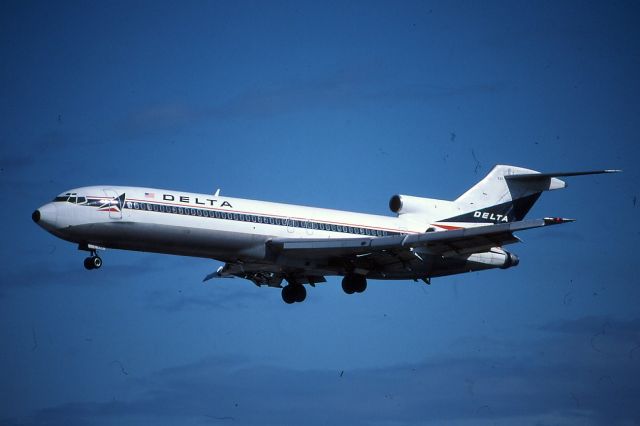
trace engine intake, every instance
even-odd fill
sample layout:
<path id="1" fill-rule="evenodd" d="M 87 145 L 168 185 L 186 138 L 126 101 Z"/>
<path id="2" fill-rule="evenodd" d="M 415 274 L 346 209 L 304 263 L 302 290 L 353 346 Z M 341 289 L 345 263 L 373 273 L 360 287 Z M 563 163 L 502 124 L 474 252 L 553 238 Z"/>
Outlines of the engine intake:
<path id="1" fill-rule="evenodd" d="M 403 206 L 402 199 L 400 195 L 396 195 L 392 196 L 389 202 L 389 207 L 391 211 L 395 213 L 399 213 Z"/>

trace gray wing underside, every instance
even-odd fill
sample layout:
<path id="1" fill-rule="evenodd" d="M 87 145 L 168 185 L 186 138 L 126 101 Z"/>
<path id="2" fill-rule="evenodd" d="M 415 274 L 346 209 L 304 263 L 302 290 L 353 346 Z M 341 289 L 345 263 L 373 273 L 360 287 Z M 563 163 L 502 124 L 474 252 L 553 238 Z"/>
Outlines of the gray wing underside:
<path id="1" fill-rule="evenodd" d="M 446 231 L 372 238 L 312 239 L 286 238 L 274 239 L 269 242 L 269 250 L 284 254 L 313 258 L 351 256 L 393 250 L 409 250 L 413 248 L 426 248 L 430 253 L 444 256 L 480 252 L 498 246 L 507 245 L 521 241 L 512 233 L 519 231 L 570 221 L 566 219 L 553 219 L 547 218 Z"/>
<path id="2" fill-rule="evenodd" d="M 417 252 L 432 254 L 447 257 L 487 251 L 492 248 L 520 242 L 513 232 L 568 222 L 572 220 L 546 218 L 446 231 L 384 237 L 328 238 L 313 239 L 299 238 L 276 238 L 267 242 L 267 257 L 269 261 L 254 263 L 229 263 L 204 279 L 234 276 L 248 279 L 259 285 L 266 285 L 280 287 L 283 279 L 312 284 L 326 281 L 324 275 L 342 274 L 345 269 L 355 269 L 387 271 L 406 268 L 410 263 L 422 260 Z"/>

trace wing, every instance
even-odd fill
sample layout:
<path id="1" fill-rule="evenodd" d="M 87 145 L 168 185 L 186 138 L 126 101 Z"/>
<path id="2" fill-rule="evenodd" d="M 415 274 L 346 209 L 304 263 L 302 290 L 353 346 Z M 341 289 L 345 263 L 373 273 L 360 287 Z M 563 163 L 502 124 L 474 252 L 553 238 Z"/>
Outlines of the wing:
<path id="1" fill-rule="evenodd" d="M 407 235 L 371 238 L 313 239 L 274 239 L 269 242 L 269 251 L 281 254 L 302 256 L 308 258 L 349 256 L 354 255 L 363 255 L 375 252 L 394 250 L 410 250 L 414 248 L 426 248 L 430 253 L 444 256 L 480 252 L 487 250 L 493 247 L 501 246 L 521 241 L 513 233 L 519 231 L 569 222 L 574 220 L 559 218 L 540 219 L 507 223 L 455 230 Z"/>
<path id="2" fill-rule="evenodd" d="M 520 241 L 513 232 L 569 222 L 573 220 L 558 218 L 545 218 L 446 231 L 384 237 L 328 238 L 317 239 L 295 238 L 277 238 L 267 242 L 267 261 L 257 263 L 227 263 L 217 271 L 207 276 L 205 280 L 222 277 L 238 277 L 250 280 L 259 286 L 264 285 L 281 288 L 284 279 L 290 282 L 313 284 L 326 281 L 325 275 L 345 274 L 345 270 L 381 271 L 410 270 L 412 262 L 423 261 L 419 253 L 425 253 L 447 257 L 490 251 L 494 247 L 499 247 Z"/>
<path id="3" fill-rule="evenodd" d="M 308 284 L 315 285 L 316 283 L 327 282 L 324 276 L 310 273 L 301 268 L 294 268 L 278 265 L 272 262 L 264 263 L 227 262 L 216 271 L 206 276 L 202 281 L 207 281 L 214 278 L 230 278 L 237 277 L 247 279 L 251 281 L 258 286 L 266 285 L 272 287 L 282 287 L 282 281 L 286 278 L 289 282 L 294 281 L 299 284 Z"/>

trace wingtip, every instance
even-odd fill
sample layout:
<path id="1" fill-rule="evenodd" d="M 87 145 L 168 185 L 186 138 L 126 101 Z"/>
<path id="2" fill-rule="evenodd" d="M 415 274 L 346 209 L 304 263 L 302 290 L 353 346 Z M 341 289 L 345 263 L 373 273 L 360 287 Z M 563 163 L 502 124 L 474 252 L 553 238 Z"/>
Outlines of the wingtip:
<path id="1" fill-rule="evenodd" d="M 619 173 L 623 171 L 624 170 L 618 169 L 608 169 L 603 171 L 605 172 L 603 173 Z"/>

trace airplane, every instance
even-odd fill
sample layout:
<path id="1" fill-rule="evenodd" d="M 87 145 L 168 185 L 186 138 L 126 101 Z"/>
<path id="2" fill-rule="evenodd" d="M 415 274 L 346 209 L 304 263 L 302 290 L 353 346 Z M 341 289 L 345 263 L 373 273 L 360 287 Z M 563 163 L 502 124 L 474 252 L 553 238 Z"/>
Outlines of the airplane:
<path id="1" fill-rule="evenodd" d="M 280 288 L 283 301 L 288 304 L 305 301 L 306 294 L 305 284 L 311 286 L 325 282 L 327 276 L 342 276 L 342 289 L 346 294 L 361 293 L 367 288 L 367 280 L 420 280 L 428 284 L 436 277 L 495 268 L 505 269 L 518 265 L 520 258 L 502 247 L 520 241 L 514 232 L 570 222 L 574 219 L 548 217 L 532 220 L 523 219 L 543 192 L 563 188 L 567 185 L 558 177 L 613 173 L 621 170 L 544 173 L 516 166 L 497 165 L 481 180 L 453 201 L 394 194 L 388 204 L 395 217 L 260 201 L 222 196 L 219 190 L 210 195 L 159 189 L 122 186 L 89 186 L 65 191 L 32 213 L 32 220 L 55 236 L 78 245 L 79 249 L 91 253 L 83 262 L 86 270 L 99 269 L 103 263 L 97 251 L 109 248 L 209 258 L 225 263 L 203 279 L 238 277 L 250 280 L 256 285 Z"/>

